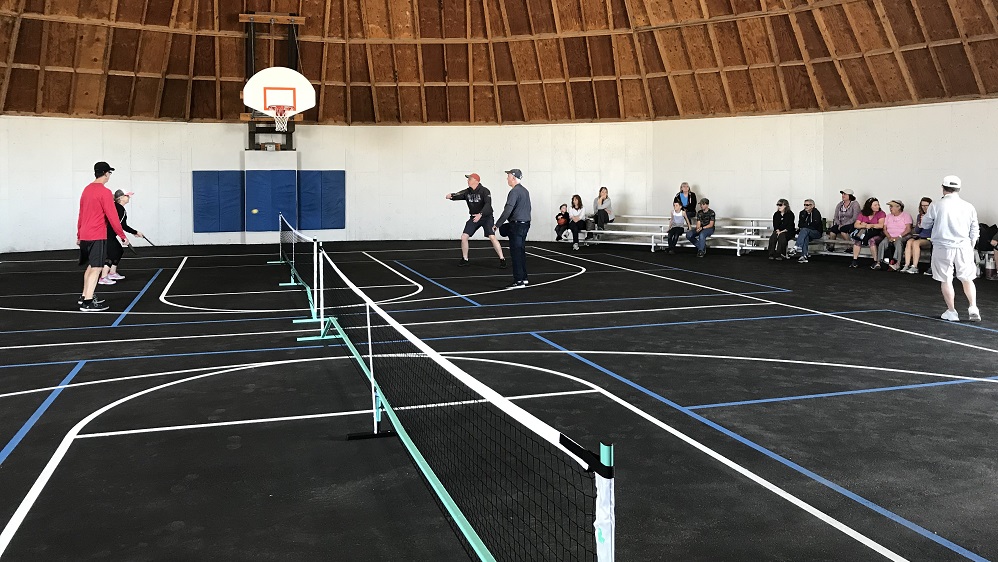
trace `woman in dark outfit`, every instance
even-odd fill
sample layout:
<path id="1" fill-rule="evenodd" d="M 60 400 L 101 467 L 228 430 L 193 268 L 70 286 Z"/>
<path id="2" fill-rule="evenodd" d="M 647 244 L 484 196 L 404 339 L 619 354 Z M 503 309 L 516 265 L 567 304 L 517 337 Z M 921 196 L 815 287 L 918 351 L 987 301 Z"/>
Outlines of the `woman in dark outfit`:
<path id="1" fill-rule="evenodd" d="M 123 255 L 123 248 L 108 224 L 108 231 L 107 258 L 98 284 L 111 285 L 118 281 L 126 278 L 117 273 L 117 267 Z M 133 192 L 126 192 L 119 189 L 114 194 L 115 207 L 123 230 L 128 233 L 144 239 L 144 235 L 127 224 L 127 214 L 124 205 L 128 203 Z"/>
<path id="2" fill-rule="evenodd" d="M 786 252 L 789 240 L 793 239 L 795 232 L 795 217 L 790 208 L 789 203 L 786 199 L 780 199 L 777 204 L 777 210 L 773 216 L 773 232 L 770 237 L 768 247 L 769 259 L 781 260 L 786 259 Z"/>

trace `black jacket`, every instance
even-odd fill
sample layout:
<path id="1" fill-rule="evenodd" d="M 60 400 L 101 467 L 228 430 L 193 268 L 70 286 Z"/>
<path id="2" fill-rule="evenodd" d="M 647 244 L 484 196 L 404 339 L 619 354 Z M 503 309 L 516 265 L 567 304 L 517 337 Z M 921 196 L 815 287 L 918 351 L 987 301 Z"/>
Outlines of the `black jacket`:
<path id="1" fill-rule="evenodd" d="M 822 219 L 820 212 L 816 209 L 815 209 L 809 213 L 805 210 L 801 210 L 799 213 L 799 217 L 798 228 L 801 229 L 808 228 L 819 232 L 820 234 L 823 230 Z"/>
<path id="2" fill-rule="evenodd" d="M 684 209 L 688 216 L 694 216 L 698 210 L 697 205 L 697 197 L 695 193 L 691 190 L 689 193 L 689 200 L 688 204 L 684 208 Z M 680 196 L 681 192 L 678 192 L 674 198 L 674 202 L 678 202 L 682 205 L 681 197 Z"/>
<path id="3" fill-rule="evenodd" d="M 774 213 L 773 220 L 773 226 L 774 230 L 784 230 L 788 231 L 788 236 L 793 236 L 795 233 L 794 218 L 791 212 L 782 213 L 778 211 Z"/>
<path id="4" fill-rule="evenodd" d="M 474 190 L 469 187 L 456 193 L 451 194 L 452 200 L 465 200 L 467 204 L 470 216 L 481 213 L 484 216 L 491 216 L 493 213 L 490 190 L 483 185 L 479 184 Z"/>

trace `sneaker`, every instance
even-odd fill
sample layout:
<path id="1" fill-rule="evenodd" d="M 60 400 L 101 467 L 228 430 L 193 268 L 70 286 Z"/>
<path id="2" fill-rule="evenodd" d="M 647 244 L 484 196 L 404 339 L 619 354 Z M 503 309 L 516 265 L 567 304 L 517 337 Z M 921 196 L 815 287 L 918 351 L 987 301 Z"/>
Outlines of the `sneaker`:
<path id="1" fill-rule="evenodd" d="M 526 285 L 522 282 L 517 281 L 508 286 L 507 289 L 521 289 L 526 287 Z"/>
<path id="2" fill-rule="evenodd" d="M 529 285 L 529 281 L 527 280 L 523 280 L 521 283 L 526 286 L 527 285 Z"/>
<path id="3" fill-rule="evenodd" d="M 832 252 L 835 250 L 835 246 L 832 244 L 826 244 L 825 247 L 825 251 L 828 252 Z"/>
<path id="4" fill-rule="evenodd" d="M 704 251 L 700 251 L 697 253 L 697 257 L 701 257 L 701 258 L 705 256 L 705 252 Z"/>
<path id="5" fill-rule="evenodd" d="M 775 260 L 776 258 L 776 256 L 774 255 L 769 255 L 768 258 L 770 260 Z"/>
<path id="6" fill-rule="evenodd" d="M 959 316 L 956 310 L 948 310 L 941 315 L 941 319 L 949 321 L 959 321 Z"/>
<path id="7" fill-rule="evenodd" d="M 798 263 L 808 263 L 808 257 L 803 255 L 798 259 Z"/>
<path id="8" fill-rule="evenodd" d="M 89 301 L 85 301 L 80 305 L 79 310 L 83 312 L 96 312 L 108 310 L 109 307 L 105 304 L 99 303 L 93 300 Z"/>
<path id="9" fill-rule="evenodd" d="M 467 259 L 462 258 L 459 262 L 458 265 L 460 267 L 466 267 L 470 265 L 470 261 Z"/>
<path id="10" fill-rule="evenodd" d="M 116 284 L 116 281 L 107 277 L 101 277 L 98 282 L 98 284 L 103 285 L 112 285 Z"/>
<path id="11" fill-rule="evenodd" d="M 900 266 L 899 266 L 897 262 L 895 262 L 890 264 L 890 269 L 894 271 L 898 271 Z"/>
<path id="12" fill-rule="evenodd" d="M 123 276 L 117 273 L 112 273 L 107 276 L 107 278 L 117 281 L 126 279 L 125 278 L 125 276 Z"/>
<path id="13" fill-rule="evenodd" d="M 798 253 L 800 252 L 800 249 L 799 249 L 796 246 L 788 248 L 787 252 L 787 256 L 789 257 L 793 257 Z"/>
<path id="14" fill-rule="evenodd" d="M 872 264 L 870 268 L 873 270 L 879 270 L 881 269 L 881 265 L 879 262 Z"/>
<path id="15" fill-rule="evenodd" d="M 579 250 L 579 244 L 577 243 L 573 243 L 573 250 Z"/>
<path id="16" fill-rule="evenodd" d="M 932 274 L 931 268 L 929 269 L 928 269 L 922 274 L 928 276 L 929 276 L 933 275 Z"/>
<path id="17" fill-rule="evenodd" d="M 783 255 L 778 255 L 773 258 L 777 261 L 783 261 L 787 258 Z"/>
<path id="18" fill-rule="evenodd" d="M 858 268 L 858 262 L 857 260 L 853 260 L 850 264 L 849 267 L 852 268 Z"/>
<path id="19" fill-rule="evenodd" d="M 972 307 L 968 309 L 969 316 L 969 320 L 977 322 L 981 321 L 981 317 L 980 312 L 978 307 Z"/>
<path id="20" fill-rule="evenodd" d="M 908 267 L 907 273 L 910 274 L 918 274 L 919 270 L 917 266 L 913 265 Z"/>
<path id="21" fill-rule="evenodd" d="M 507 268 L 507 262 L 505 258 L 499 258 L 499 269 L 503 269 Z"/>

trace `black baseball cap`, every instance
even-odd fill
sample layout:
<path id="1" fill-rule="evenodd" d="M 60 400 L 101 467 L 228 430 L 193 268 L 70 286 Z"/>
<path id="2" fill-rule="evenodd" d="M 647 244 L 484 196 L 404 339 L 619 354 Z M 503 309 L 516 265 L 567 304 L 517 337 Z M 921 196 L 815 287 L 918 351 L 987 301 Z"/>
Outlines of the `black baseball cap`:
<path id="1" fill-rule="evenodd" d="M 98 162 L 94 165 L 94 169 L 95 177 L 99 178 L 108 172 L 116 170 L 106 162 L 100 161 L 102 162 Z"/>
<path id="2" fill-rule="evenodd" d="M 522 179 L 522 173 L 520 169 L 518 169 L 512 168 L 514 169 L 507 170 L 503 173 L 510 174 L 512 174 L 514 177 L 518 179 Z"/>

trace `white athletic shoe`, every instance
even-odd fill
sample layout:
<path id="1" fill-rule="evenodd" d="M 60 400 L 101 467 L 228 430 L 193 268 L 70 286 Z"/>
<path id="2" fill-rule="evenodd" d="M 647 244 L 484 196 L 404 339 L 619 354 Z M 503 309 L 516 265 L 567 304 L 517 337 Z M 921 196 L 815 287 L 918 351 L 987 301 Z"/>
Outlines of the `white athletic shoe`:
<path id="1" fill-rule="evenodd" d="M 116 280 L 114 281 L 120 280 L 124 280 L 126 276 L 123 276 L 117 273 L 111 273 L 106 277 L 109 279 Z"/>
<path id="2" fill-rule="evenodd" d="M 105 285 L 112 285 L 116 284 L 116 281 L 108 277 L 101 277 L 98 282 L 98 284 Z"/>
<path id="3" fill-rule="evenodd" d="M 981 321 L 981 317 L 980 312 L 978 307 L 972 307 L 968 309 L 969 317 L 969 321 Z"/>
<path id="4" fill-rule="evenodd" d="M 574 243 L 573 246 L 573 250 L 579 250 L 579 245 L 578 243 Z"/>
<path id="5" fill-rule="evenodd" d="M 948 310 L 942 314 L 941 317 L 943 320 L 952 321 L 959 321 L 959 316 L 956 310 Z"/>

